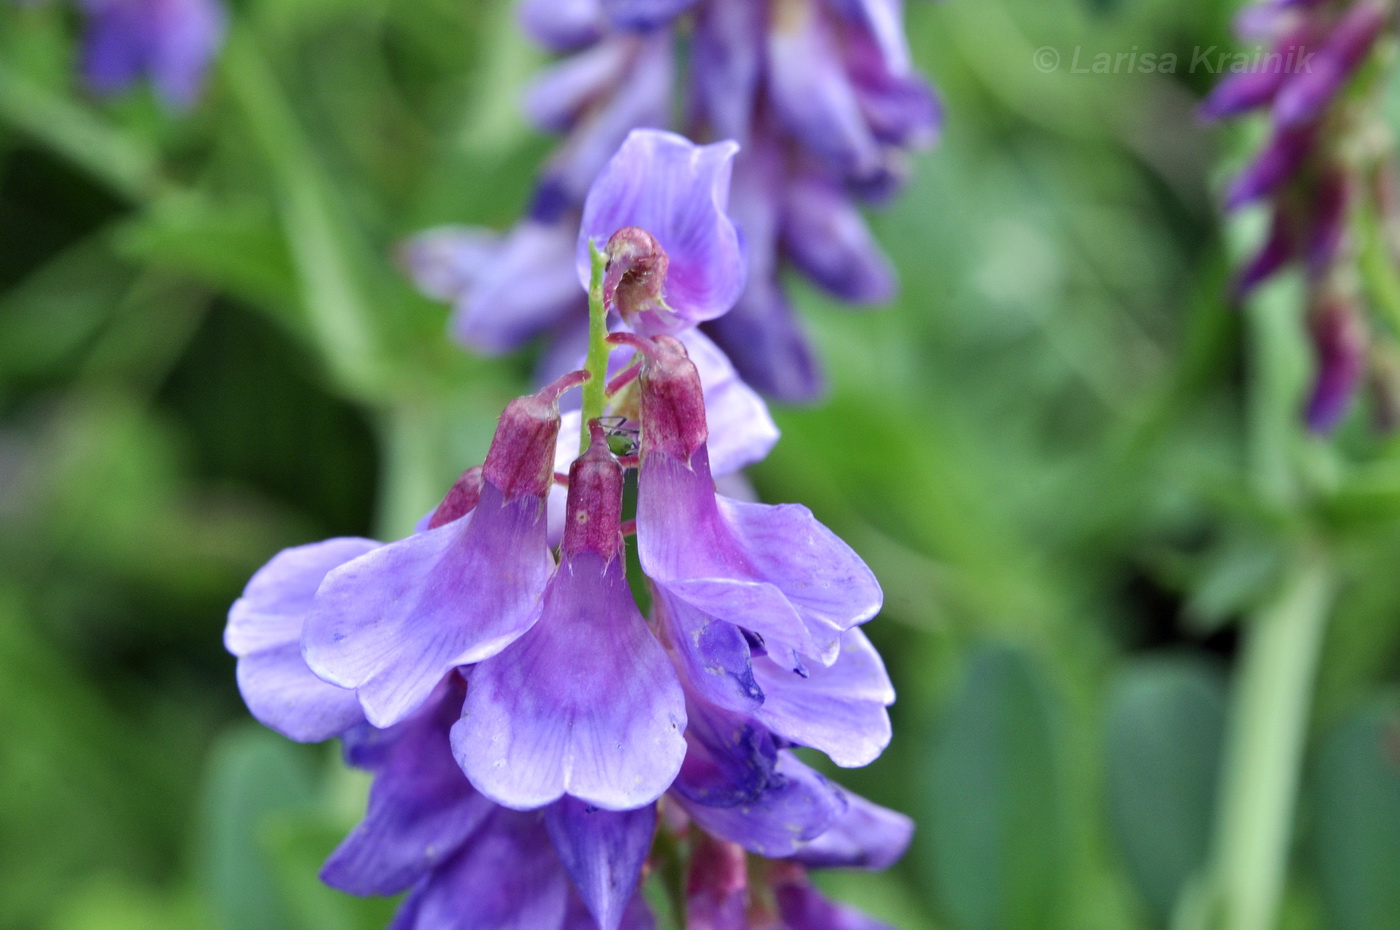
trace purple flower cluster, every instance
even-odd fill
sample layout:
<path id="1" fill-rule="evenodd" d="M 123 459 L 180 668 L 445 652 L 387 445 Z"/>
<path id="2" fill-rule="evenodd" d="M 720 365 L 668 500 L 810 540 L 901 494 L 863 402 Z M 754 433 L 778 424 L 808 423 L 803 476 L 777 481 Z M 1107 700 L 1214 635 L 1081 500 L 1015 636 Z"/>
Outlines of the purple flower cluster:
<path id="1" fill-rule="evenodd" d="M 634 133 L 589 193 L 576 246 L 588 281 L 626 326 L 612 336 L 608 372 L 572 371 L 506 407 L 483 465 L 466 471 L 411 537 L 394 542 L 339 538 L 284 551 L 256 574 L 230 614 L 225 643 L 238 658 L 238 684 L 254 717 L 296 741 L 342 738 L 348 762 L 375 773 L 366 818 L 325 863 L 323 880 L 355 895 L 409 893 L 393 925 L 398 930 L 651 928 L 652 914 L 638 891 L 659 832 L 689 850 L 684 909 L 691 927 L 718 930 L 844 930 L 882 926 L 820 897 L 805 877 L 808 867 L 885 868 L 902 855 L 913 829 L 907 818 L 848 793 L 796 758 L 793 747 L 812 747 L 844 767 L 868 764 L 888 745 L 894 692 L 879 656 L 859 628 L 881 609 L 881 589 L 862 560 L 803 506 L 757 504 L 718 493 L 716 480 L 765 455 L 777 436 L 762 402 L 694 324 L 718 317 L 737 296 L 745 272 L 734 227 L 724 213 L 733 145 L 698 147 L 665 132 Z M 560 400 L 577 385 L 607 376 L 603 416 L 560 413 Z M 631 534 L 648 610 L 639 607 L 626 572 Z M 623 513 L 627 471 L 636 472 L 635 515 Z M 608 260 L 597 274 L 594 249 Z"/>
<path id="2" fill-rule="evenodd" d="M 566 137 L 543 171 L 526 218 L 502 239 L 474 229 L 449 228 L 427 232 L 407 246 L 407 266 L 425 292 L 456 304 L 455 334 L 481 352 L 509 351 L 541 332 L 575 345 L 581 326 L 580 296 L 560 272 L 590 187 L 627 134 L 635 128 L 679 128 L 692 138 L 732 140 L 741 147 L 733 164 L 735 195 L 733 214 L 743 241 L 747 280 L 729 312 L 704 324 L 749 382 L 769 394 L 789 400 L 811 399 L 822 390 L 822 374 L 780 283 L 781 271 L 790 265 L 840 299 L 863 304 L 888 300 L 895 291 L 894 274 L 866 226 L 856 201 L 881 201 L 900 186 L 911 150 L 933 142 L 941 121 L 937 100 L 911 64 L 902 24 L 903 0 L 522 0 L 521 15 L 526 31 L 546 48 L 567 56 L 536 80 L 525 105 L 535 124 Z M 520 286 L 520 269 L 541 269 L 527 286 Z"/>
<path id="3" fill-rule="evenodd" d="M 195 103 L 203 88 L 208 68 L 222 43 L 226 26 L 226 15 L 219 0 L 81 0 L 87 23 L 80 64 L 85 83 L 96 93 L 107 95 L 122 92 L 142 78 L 148 79 L 162 100 L 173 109 L 187 109 Z"/>
<path id="4" fill-rule="evenodd" d="M 1271 49 L 1250 70 L 1232 74 L 1219 84 L 1201 107 L 1205 118 L 1220 119 L 1267 108 L 1273 130 L 1267 143 L 1230 185 L 1226 200 L 1230 210 L 1267 201 L 1272 214 L 1265 243 L 1239 273 L 1232 296 L 1238 301 L 1294 261 L 1301 265 L 1307 280 L 1309 329 L 1317 371 L 1305 418 L 1312 429 L 1327 432 L 1341 420 L 1367 371 L 1370 342 L 1355 283 L 1356 244 L 1349 233 L 1361 216 L 1392 211 L 1386 188 L 1393 185 L 1394 168 L 1386 147 L 1372 144 L 1377 128 L 1365 92 L 1373 89 L 1357 78 L 1394 16 L 1391 0 L 1265 0 L 1241 12 L 1237 25 L 1244 38 L 1268 43 Z"/>

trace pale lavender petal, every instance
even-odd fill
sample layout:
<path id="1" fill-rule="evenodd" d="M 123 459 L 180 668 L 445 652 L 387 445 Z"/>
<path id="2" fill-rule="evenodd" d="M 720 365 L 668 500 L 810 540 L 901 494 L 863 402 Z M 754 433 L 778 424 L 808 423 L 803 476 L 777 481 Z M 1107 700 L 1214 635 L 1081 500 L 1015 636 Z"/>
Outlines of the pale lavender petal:
<path id="1" fill-rule="evenodd" d="M 624 29 L 649 29 L 669 22 L 682 14 L 695 5 L 698 0 L 601 0 L 603 6 L 614 25 Z"/>
<path id="2" fill-rule="evenodd" d="M 157 0 L 153 3 L 158 21 L 146 27 L 154 30 L 148 66 L 152 83 L 166 103 L 177 108 L 187 108 L 194 104 L 201 93 L 209 66 L 223 40 L 226 24 L 224 11 L 218 0 Z"/>
<path id="3" fill-rule="evenodd" d="M 451 754 L 448 731 L 458 715 L 461 697 L 460 682 L 443 684 L 422 713 L 397 725 L 386 737 L 386 745 L 379 759 L 365 818 L 327 860 L 320 875 L 330 886 L 357 895 L 393 895 L 405 890 L 449 859 L 498 808 L 473 789 Z"/>
<path id="4" fill-rule="evenodd" d="M 883 807 L 855 794 L 846 792 L 847 809 L 831 828 L 796 852 L 793 858 L 810 868 L 854 868 L 879 871 L 892 867 L 903 855 L 911 842 L 914 830 L 914 822 L 905 815 Z"/>
<path id="5" fill-rule="evenodd" d="M 699 9 L 695 26 L 692 79 L 699 104 L 713 137 L 733 139 L 746 147 L 755 115 L 763 64 L 764 42 L 768 12 L 765 5 L 748 0 L 710 0 Z"/>
<path id="6" fill-rule="evenodd" d="M 458 761 L 477 788 L 500 804 L 519 809 L 540 807 L 568 794 L 607 810 L 627 810 L 652 802 L 672 783 L 684 755 L 686 715 L 682 693 L 675 672 L 635 606 L 620 560 L 606 562 L 592 553 L 582 553 L 561 565 L 544 596 L 538 624 L 510 648 L 472 670 L 463 716 L 451 734 Z"/>
<path id="7" fill-rule="evenodd" d="M 790 857 L 806 844 L 831 828 L 845 812 L 847 803 L 843 792 L 825 778 L 796 759 L 791 753 L 781 751 L 771 780 L 759 795 L 750 801 L 728 806 L 710 806 L 682 797 L 681 804 L 686 811 L 706 832 L 738 844 L 751 852 L 771 858 Z"/>
<path id="8" fill-rule="evenodd" d="M 287 549 L 275 556 L 250 579 L 242 595 L 231 607 L 224 637 L 225 647 L 235 656 L 242 657 L 261 650 L 270 649 L 299 642 L 305 617 L 312 605 L 314 595 L 328 572 L 379 547 L 382 543 L 364 538 L 343 537 Z"/>
<path id="9" fill-rule="evenodd" d="M 852 302 L 879 302 L 891 300 L 897 289 L 894 271 L 850 197 L 832 180 L 816 172 L 808 172 L 792 179 L 786 190 L 782 230 L 784 251 L 802 272 L 834 295 Z"/>
<path id="10" fill-rule="evenodd" d="M 884 159 L 844 65 L 842 51 L 828 23 L 813 3 L 794 4 L 791 13 L 774 25 L 768 41 L 769 80 L 768 88 L 777 116 L 810 152 L 816 153 L 844 176 L 856 181 L 874 178 L 884 172 Z"/>
<path id="11" fill-rule="evenodd" d="M 782 739 L 824 752 L 840 767 L 857 767 L 869 764 L 887 747 L 891 737 L 891 727 L 886 707 L 894 702 L 895 693 L 878 652 L 860 630 L 852 629 L 842 635 L 840 656 L 829 668 L 815 665 L 798 674 L 765 657 L 753 660 L 753 673 L 766 698 L 753 715 Z"/>
<path id="12" fill-rule="evenodd" d="M 551 844 L 540 813 L 525 814 L 498 808 L 456 855 L 442 867 L 433 871 L 405 902 L 389 930 L 549 930 L 562 926 L 569 910 L 570 882 Z"/>
<path id="13" fill-rule="evenodd" d="M 602 34 L 605 23 L 599 0 L 522 0 L 519 10 L 520 20 L 525 32 L 536 42 L 555 52 L 564 52 L 587 45 L 597 40 Z"/>
<path id="14" fill-rule="evenodd" d="M 671 37 L 662 30 L 652 34 L 640 36 L 625 34 L 611 37 L 606 41 L 624 43 L 632 50 L 632 60 L 626 76 L 612 93 L 575 126 L 562 147 L 557 151 L 544 171 L 541 187 L 550 193 L 550 199 L 575 208 L 584 202 L 593 184 L 631 132 L 644 127 L 663 127 L 670 122 L 672 101 L 671 91 L 675 52 Z"/>
<path id="15" fill-rule="evenodd" d="M 653 313 L 638 317 L 643 329 L 655 323 L 658 332 L 680 329 L 720 316 L 731 308 L 743 290 L 746 268 L 738 234 L 727 213 L 732 161 L 739 148 L 732 141 L 697 147 L 679 135 L 653 130 L 632 131 L 589 191 L 575 256 L 579 280 L 586 286 L 590 276 L 590 243 L 602 249 L 614 233 L 626 227 L 639 227 L 654 236 L 669 257 L 669 271 L 663 293 L 678 322 L 668 326 Z"/>
<path id="16" fill-rule="evenodd" d="M 534 78 L 526 91 L 524 109 L 532 123 L 544 131 L 565 132 L 587 107 L 615 87 L 625 77 L 633 57 L 633 45 L 623 42 L 603 42 L 565 59 Z"/>
<path id="17" fill-rule="evenodd" d="M 701 451 L 687 466 L 664 454 L 644 457 L 639 482 L 638 549 L 643 569 L 653 582 L 705 613 L 761 634 L 765 638 L 828 664 L 837 657 L 841 632 L 872 618 L 878 611 L 883 597 L 872 573 L 852 550 L 800 505 L 769 506 L 718 499 Z"/>
<path id="18" fill-rule="evenodd" d="M 332 738 L 363 722 L 364 716 L 354 692 L 331 685 L 316 677 L 306 665 L 297 642 L 293 640 L 281 646 L 257 651 L 239 659 L 236 671 L 239 690 L 253 717 L 263 724 L 289 738 L 301 742 L 318 742 Z"/>
<path id="19" fill-rule="evenodd" d="M 382 727 L 398 722 L 419 706 L 437 684 L 454 667 L 483 661 L 516 640 L 536 620 L 539 597 L 553 567 L 545 539 L 546 525 L 543 503 L 527 495 L 505 503 L 499 490 L 487 482 L 471 521 L 457 521 L 378 549 L 330 573 L 318 593 L 304 633 L 303 650 L 311 669 L 327 681 L 357 691 L 369 722 Z"/>
<path id="20" fill-rule="evenodd" d="M 398 251 L 398 262 L 420 292 L 435 300 L 454 303 L 465 299 L 484 273 L 490 269 L 499 258 L 503 248 L 501 236 L 492 231 L 477 227 L 443 226 L 419 233 L 404 242 Z"/>
<path id="21" fill-rule="evenodd" d="M 705 331 L 730 358 L 745 382 L 770 397 L 790 403 L 811 403 L 826 391 L 826 382 L 814 352 L 780 284 L 773 278 L 750 279 L 748 289 L 729 313 L 705 325 Z"/>
<path id="22" fill-rule="evenodd" d="M 634 896 L 652 841 L 657 819 L 655 804 L 631 811 L 614 812 L 597 809 L 571 798 L 565 798 L 546 809 L 545 822 L 559 857 L 600 930 L 617 930 Z"/>
<path id="23" fill-rule="evenodd" d="M 460 341 L 485 353 L 504 353 L 518 348 L 524 341 L 562 319 L 573 318 L 582 326 L 587 318 L 586 295 L 580 290 L 570 267 L 575 237 L 574 221 L 567 216 L 550 223 L 525 220 L 508 233 L 497 254 L 480 272 L 464 299 L 458 302 L 458 310 L 453 320 L 453 333 Z"/>

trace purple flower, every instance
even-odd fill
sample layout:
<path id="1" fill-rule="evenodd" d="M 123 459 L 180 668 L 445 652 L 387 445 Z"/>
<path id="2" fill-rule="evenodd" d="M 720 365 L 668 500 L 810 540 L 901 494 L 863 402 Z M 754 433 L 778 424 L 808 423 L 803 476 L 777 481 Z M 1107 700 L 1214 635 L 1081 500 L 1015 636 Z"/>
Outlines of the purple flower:
<path id="1" fill-rule="evenodd" d="M 365 818 L 327 860 L 321 878 L 333 887 L 358 895 L 390 895 L 411 889 L 392 927 L 408 930 L 438 930 L 442 927 L 535 930 L 649 929 L 652 918 L 635 893 L 656 825 L 655 806 L 622 813 L 593 810 L 568 799 L 536 812 L 520 813 L 495 805 L 471 786 L 453 756 L 448 735 L 462 703 L 463 681 L 454 674 L 445 679 L 419 712 L 388 730 L 363 729 L 346 735 L 347 755 L 352 763 L 371 769 L 375 775 Z"/>
<path id="2" fill-rule="evenodd" d="M 743 290 L 745 267 L 736 229 L 727 214 L 732 161 L 738 149 L 734 142 L 698 147 L 682 137 L 660 131 L 638 130 L 631 133 L 589 191 L 576 253 L 576 269 L 585 288 L 591 275 L 590 245 L 605 251 L 610 261 L 605 285 L 614 306 L 634 329 L 645 334 L 672 333 L 728 312 Z"/>
<path id="3" fill-rule="evenodd" d="M 523 634 L 538 619 L 537 605 L 554 566 L 546 538 L 545 500 L 553 481 L 552 465 L 559 424 L 557 397 L 580 378 L 569 375 L 537 394 L 514 401 L 505 410 L 483 469 L 479 501 L 469 520 L 458 520 L 375 550 L 329 573 L 318 591 L 303 635 L 303 653 L 312 670 L 326 681 L 357 692 L 367 718 L 376 726 L 392 726 L 419 706 L 448 671 L 493 656 Z"/>
<path id="4" fill-rule="evenodd" d="M 620 529 L 624 473 L 609 451 L 602 429 L 594 422 L 592 447 L 572 465 L 560 566 L 550 580 L 528 631 L 508 648 L 478 664 L 471 672 L 467 701 L 451 735 L 459 763 L 476 787 L 499 804 L 518 809 L 536 808 L 568 795 L 607 810 L 630 810 L 654 801 L 672 784 L 685 752 L 686 713 L 680 685 L 661 647 L 635 605 L 626 578 Z"/>
<path id="5" fill-rule="evenodd" d="M 1344 300 L 1333 298 L 1325 301 L 1310 317 L 1309 326 L 1317 369 L 1312 392 L 1306 407 L 1305 418 L 1309 428 L 1318 433 L 1330 432 L 1337 426 L 1346 412 L 1365 371 L 1367 340 L 1365 324 L 1355 308 Z"/>
<path id="6" fill-rule="evenodd" d="M 1363 61 L 1391 16 L 1390 4 L 1384 0 L 1362 0 L 1349 9 L 1336 25 L 1319 51 L 1311 67 L 1288 82 L 1281 88 L 1274 104 L 1274 116 L 1280 126 L 1301 126 L 1315 121 L 1336 96 Z"/>
<path id="7" fill-rule="evenodd" d="M 829 666 L 839 656 L 842 634 L 878 613 L 882 597 L 874 576 L 854 552 L 799 505 L 770 506 L 733 501 L 717 496 L 709 469 L 704 408 L 698 375 L 680 343 L 661 336 L 642 370 L 642 454 L 637 515 L 639 555 L 644 573 L 663 594 L 700 612 L 759 634 L 767 644 L 768 654 L 791 670 L 803 667 L 799 654 Z"/>
<path id="8" fill-rule="evenodd" d="M 856 201 L 888 197 L 903 181 L 910 150 L 933 143 L 943 119 L 937 99 L 912 66 L 899 0 L 784 0 L 783 4 L 747 0 L 524 0 L 521 16 L 536 39 L 553 50 L 574 53 L 539 79 L 527 98 L 527 111 L 539 126 L 567 136 L 541 176 L 529 213 L 534 221 L 548 223 L 578 216 L 588 190 L 630 130 L 682 126 L 699 138 L 736 140 L 734 220 L 748 256 L 743 266 L 714 262 L 710 270 L 726 283 L 746 276 L 745 287 L 711 289 L 698 305 L 671 294 L 687 265 L 666 233 L 639 219 L 612 216 L 604 231 L 585 224 L 585 235 L 602 248 L 618 233 L 608 297 L 644 333 L 672 333 L 701 321 L 751 385 L 790 402 L 812 400 L 824 387 L 819 365 L 778 278 L 789 262 L 844 302 L 871 303 L 890 299 L 897 283 L 856 208 Z M 539 332 L 570 341 L 584 327 L 582 315 L 558 301 L 532 303 L 540 312 L 508 314 L 521 324 L 508 341 Z M 679 197 L 652 186 L 637 202 L 703 202 L 703 188 Z M 682 36 L 688 38 L 684 73 L 673 50 Z M 487 343 L 462 331 L 458 331 L 479 348 Z"/>
<path id="9" fill-rule="evenodd" d="M 82 72 L 89 86 L 100 95 L 121 92 L 143 76 L 149 79 L 163 100 L 174 109 L 186 109 L 194 104 L 202 89 L 208 67 L 222 42 L 226 26 L 224 11 L 218 0 L 83 0 L 88 20 L 82 56 Z"/>

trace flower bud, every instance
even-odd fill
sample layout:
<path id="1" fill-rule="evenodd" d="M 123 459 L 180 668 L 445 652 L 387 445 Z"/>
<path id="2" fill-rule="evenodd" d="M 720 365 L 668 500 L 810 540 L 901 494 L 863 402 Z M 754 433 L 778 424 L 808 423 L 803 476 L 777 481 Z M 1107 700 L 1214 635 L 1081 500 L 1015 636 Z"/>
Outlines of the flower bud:
<path id="1" fill-rule="evenodd" d="M 668 325 L 674 315 L 664 301 L 663 291 L 669 268 L 669 257 L 656 238 L 639 227 L 626 227 L 617 231 L 609 240 L 604 251 L 608 259 L 603 285 L 604 305 L 635 327 L 641 314 L 651 313 L 663 327 Z"/>

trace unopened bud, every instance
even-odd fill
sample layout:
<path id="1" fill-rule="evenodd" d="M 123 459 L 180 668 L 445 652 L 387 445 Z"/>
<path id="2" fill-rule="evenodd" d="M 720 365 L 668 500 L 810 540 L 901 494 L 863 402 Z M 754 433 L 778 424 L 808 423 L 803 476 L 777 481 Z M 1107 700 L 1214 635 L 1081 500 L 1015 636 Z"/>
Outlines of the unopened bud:
<path id="1" fill-rule="evenodd" d="M 603 295 L 606 308 L 615 311 L 632 326 L 642 331 L 656 331 L 658 327 L 645 325 L 648 315 L 663 324 L 673 316 L 662 295 L 669 269 L 669 257 L 657 239 L 650 233 L 638 227 L 624 227 L 611 236 L 604 251 L 607 261 L 603 284 Z"/>

